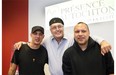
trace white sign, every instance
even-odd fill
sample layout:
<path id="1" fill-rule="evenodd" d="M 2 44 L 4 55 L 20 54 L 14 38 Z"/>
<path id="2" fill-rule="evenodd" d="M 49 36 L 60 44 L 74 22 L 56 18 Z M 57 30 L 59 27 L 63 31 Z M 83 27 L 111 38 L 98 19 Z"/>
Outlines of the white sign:
<path id="1" fill-rule="evenodd" d="M 78 0 L 80 1 L 76 0 L 74 1 L 70 1 L 54 5 L 46 7 L 45 10 L 45 17 L 46 29 L 50 28 L 49 27 L 49 22 L 51 18 L 55 17 L 59 17 L 63 19 L 65 25 L 64 25 L 65 27 L 72 26 L 73 26 L 80 21 L 82 21 L 88 23 L 88 24 L 91 23 L 101 22 L 114 20 L 114 0 Z"/>

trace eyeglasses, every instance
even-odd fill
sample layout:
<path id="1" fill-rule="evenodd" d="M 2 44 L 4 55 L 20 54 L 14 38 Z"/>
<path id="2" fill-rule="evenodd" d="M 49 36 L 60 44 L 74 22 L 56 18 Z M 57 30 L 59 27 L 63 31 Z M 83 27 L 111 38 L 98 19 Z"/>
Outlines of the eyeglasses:
<path id="1" fill-rule="evenodd" d="M 56 26 L 51 26 L 51 30 L 52 29 L 54 30 L 58 28 L 59 29 L 63 28 L 63 25 L 58 25 Z"/>

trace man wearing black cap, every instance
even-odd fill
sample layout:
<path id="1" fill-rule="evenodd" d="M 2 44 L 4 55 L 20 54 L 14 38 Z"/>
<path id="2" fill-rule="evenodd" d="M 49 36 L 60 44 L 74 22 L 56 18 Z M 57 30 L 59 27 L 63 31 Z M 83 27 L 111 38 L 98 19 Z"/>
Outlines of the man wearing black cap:
<path id="1" fill-rule="evenodd" d="M 64 23 L 62 19 L 57 17 L 53 18 L 52 18 L 49 23 L 50 29 L 52 35 L 44 40 L 43 43 L 43 44 L 46 48 L 48 53 L 48 57 L 49 61 L 48 59 L 49 68 L 51 75 L 63 75 L 62 66 L 62 58 L 64 51 L 68 48 L 73 45 L 74 41 L 74 37 L 68 37 L 64 35 Z M 95 39 L 99 40 L 99 42 L 102 48 L 102 52 L 103 50 L 105 54 L 107 52 L 111 49 L 111 46 L 106 41 L 100 40 L 96 38 Z M 19 42 L 15 44 L 15 46 L 17 49 L 20 48 L 22 42 Z"/>
<path id="2" fill-rule="evenodd" d="M 27 44 L 23 44 L 20 49 L 21 50 L 15 50 L 14 54 L 12 58 L 9 70 L 8 75 L 15 75 L 16 69 L 18 65 L 19 71 L 19 75 L 45 75 L 44 72 L 44 67 L 45 63 L 49 62 L 48 61 L 48 58 L 47 51 L 41 44 L 42 41 L 44 37 L 44 29 L 40 26 L 34 26 L 32 29 L 31 33 L 30 35 L 32 39 L 31 42 L 30 42 Z"/>

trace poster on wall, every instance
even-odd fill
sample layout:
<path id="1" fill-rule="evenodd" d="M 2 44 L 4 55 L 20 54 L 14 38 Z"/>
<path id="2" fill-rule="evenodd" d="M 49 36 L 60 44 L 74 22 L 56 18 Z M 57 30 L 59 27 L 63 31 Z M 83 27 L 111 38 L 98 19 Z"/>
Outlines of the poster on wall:
<path id="1" fill-rule="evenodd" d="M 63 19 L 65 24 L 65 27 L 67 27 L 75 25 L 77 22 L 82 21 L 88 23 L 88 24 L 93 23 L 108 21 L 114 20 L 114 0 L 86 0 L 88 1 L 84 0 L 71 0 L 73 1 L 69 1 L 53 5 L 49 6 L 45 8 L 45 24 L 46 22 L 45 28 L 48 29 L 49 29 L 49 20 L 54 17 L 59 17 Z"/>

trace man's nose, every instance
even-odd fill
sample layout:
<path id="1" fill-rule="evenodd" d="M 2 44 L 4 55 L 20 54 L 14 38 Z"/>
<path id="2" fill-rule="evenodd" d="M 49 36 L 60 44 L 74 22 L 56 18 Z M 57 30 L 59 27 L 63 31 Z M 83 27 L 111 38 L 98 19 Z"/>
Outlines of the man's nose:
<path id="1" fill-rule="evenodd" d="M 57 25 L 56 30 L 59 30 L 59 27 Z"/>
<path id="2" fill-rule="evenodd" d="M 80 30 L 79 35 L 82 35 L 82 32 Z"/>

